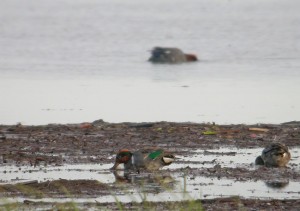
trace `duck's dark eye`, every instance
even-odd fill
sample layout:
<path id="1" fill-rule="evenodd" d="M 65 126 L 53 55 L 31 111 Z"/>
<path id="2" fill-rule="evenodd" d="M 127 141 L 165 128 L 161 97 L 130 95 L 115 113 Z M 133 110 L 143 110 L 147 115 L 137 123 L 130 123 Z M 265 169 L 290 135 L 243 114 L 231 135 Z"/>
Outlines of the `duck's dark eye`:
<path id="1" fill-rule="evenodd" d="M 124 156 L 120 155 L 116 155 L 118 156 L 115 158 L 120 159 Z"/>
<path id="2" fill-rule="evenodd" d="M 277 153 L 274 155 L 283 157 L 284 153 Z"/>

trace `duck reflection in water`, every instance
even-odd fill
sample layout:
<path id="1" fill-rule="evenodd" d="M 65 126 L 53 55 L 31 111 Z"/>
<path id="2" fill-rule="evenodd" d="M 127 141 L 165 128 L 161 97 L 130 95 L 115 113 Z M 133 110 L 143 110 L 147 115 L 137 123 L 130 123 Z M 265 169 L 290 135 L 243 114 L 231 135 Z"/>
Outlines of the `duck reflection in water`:
<path id="1" fill-rule="evenodd" d="M 131 172 L 129 172 L 125 170 L 118 170 L 113 172 L 114 175 L 116 180 L 115 183 L 118 184 L 131 184 L 139 188 L 143 188 L 143 192 L 152 193 L 158 193 L 163 192 L 166 190 L 170 190 L 174 189 L 175 183 L 175 181 L 169 173 L 165 172 L 156 172 L 155 174 L 151 172 L 144 172 L 139 174 L 135 174 Z"/>
<path id="2" fill-rule="evenodd" d="M 282 189 L 288 186 L 289 182 L 289 180 L 285 181 L 267 181 L 265 182 L 266 186 L 274 189 Z"/>

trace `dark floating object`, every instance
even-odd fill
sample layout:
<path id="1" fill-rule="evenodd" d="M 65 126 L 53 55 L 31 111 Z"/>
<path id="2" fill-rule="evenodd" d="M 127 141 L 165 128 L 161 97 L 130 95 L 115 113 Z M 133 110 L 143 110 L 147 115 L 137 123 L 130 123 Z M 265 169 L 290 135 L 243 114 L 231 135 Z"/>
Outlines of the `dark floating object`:
<path id="1" fill-rule="evenodd" d="M 289 181 L 268 181 L 264 183 L 266 184 L 266 185 L 271 188 L 276 189 L 281 189 L 285 187 L 289 184 Z"/>
<path id="2" fill-rule="evenodd" d="M 177 48 L 160 47 L 156 47 L 151 50 L 151 56 L 149 59 L 150 62 L 157 63 L 168 63 L 173 64 L 178 63 L 191 62 L 198 61 L 198 59 L 196 55 L 192 54 L 186 54 L 181 50 Z"/>
<path id="3" fill-rule="evenodd" d="M 256 158 L 255 163 L 257 165 L 264 165 L 268 167 L 282 167 L 286 166 L 291 158 L 291 155 L 287 147 L 284 145 L 280 143 L 275 143 L 268 146 L 263 150 L 261 155 Z"/>

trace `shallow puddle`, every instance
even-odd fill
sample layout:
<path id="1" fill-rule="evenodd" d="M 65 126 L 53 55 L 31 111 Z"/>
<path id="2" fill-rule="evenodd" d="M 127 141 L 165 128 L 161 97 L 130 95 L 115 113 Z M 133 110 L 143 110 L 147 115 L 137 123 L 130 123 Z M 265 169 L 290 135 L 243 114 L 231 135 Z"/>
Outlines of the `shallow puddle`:
<path id="1" fill-rule="evenodd" d="M 254 162 L 256 157 L 260 155 L 262 151 L 262 148 L 238 148 L 232 147 L 228 148 L 221 147 L 223 148 L 208 150 L 198 150 L 190 152 L 190 156 L 177 156 L 179 163 L 172 164 L 169 168 L 183 168 L 187 166 L 194 168 L 212 167 L 217 164 L 221 165 L 223 167 L 227 167 L 234 168 L 238 167 L 247 168 L 255 168 Z M 300 162 L 300 158 L 298 155 L 300 148 L 297 147 L 289 149 L 292 155 L 292 158 L 288 165 L 297 166 Z"/>
<path id="2" fill-rule="evenodd" d="M 235 168 L 238 167 L 253 170 L 257 168 L 253 163 L 256 156 L 260 154 L 261 148 L 248 149 L 226 148 L 210 150 L 197 150 L 190 152 L 190 156 L 178 156 L 177 162 L 168 167 L 171 171 L 163 171 L 162 174 L 152 174 L 142 173 L 138 175 L 130 175 L 127 179 L 126 183 L 122 182 L 123 170 L 118 171 L 117 177 L 109 169 L 113 164 L 89 164 L 54 166 L 45 166 L 36 167 L 26 166 L 4 165 L 0 166 L 0 184 L 17 183 L 35 180 L 42 181 L 63 179 L 72 180 L 84 179 L 85 180 L 97 180 L 115 187 L 119 187 L 118 191 L 113 191 L 107 195 L 97 196 L 90 196 L 87 198 L 48 198 L 36 199 L 37 201 L 54 202 L 64 202 L 74 200 L 77 202 L 114 202 L 117 200 L 124 202 L 148 200 L 151 201 L 176 201 L 188 199 L 201 199 L 234 196 L 234 195 L 246 198 L 265 198 L 288 199 L 296 199 L 300 197 L 300 182 L 287 179 L 278 181 L 255 181 L 248 178 L 244 181 L 240 181 L 229 179 L 208 178 L 201 175 L 193 175 L 185 174 L 183 169 L 187 167 L 200 169 L 203 168 L 211 168 L 216 165 L 223 167 Z M 288 165 L 294 171 L 299 172 L 299 163 L 300 159 L 298 155 L 299 148 L 290 149 L 293 158 Z M 21 201 L 26 198 L 5 198 L 4 202 L 13 201 Z"/>

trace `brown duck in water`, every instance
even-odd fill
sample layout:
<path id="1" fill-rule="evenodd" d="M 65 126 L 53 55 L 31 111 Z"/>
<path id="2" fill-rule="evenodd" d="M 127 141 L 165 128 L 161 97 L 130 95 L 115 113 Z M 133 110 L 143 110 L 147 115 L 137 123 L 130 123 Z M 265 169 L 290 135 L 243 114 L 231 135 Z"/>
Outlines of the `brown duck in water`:
<path id="1" fill-rule="evenodd" d="M 117 154 L 114 166 L 110 169 L 115 170 L 120 164 L 124 163 L 124 169 L 127 170 L 135 170 L 138 172 L 142 169 L 153 171 L 157 170 L 165 166 L 169 165 L 174 161 L 175 157 L 175 156 L 167 152 L 162 149 L 145 149 L 132 152 L 127 149 L 121 149 Z"/>
<path id="2" fill-rule="evenodd" d="M 263 150 L 261 155 L 256 158 L 255 163 L 257 165 L 264 165 L 268 167 L 282 167 L 286 166 L 291 158 L 291 155 L 288 149 L 285 145 L 279 143 L 275 143 L 268 146 Z"/>
<path id="3" fill-rule="evenodd" d="M 188 62 L 198 61 L 198 59 L 196 55 L 192 54 L 187 54 L 183 53 L 183 51 L 177 48 L 172 48 L 158 47 L 154 47 L 151 52 L 151 56 L 149 59 L 150 62 L 157 63 L 171 63 L 169 64 Z"/>

